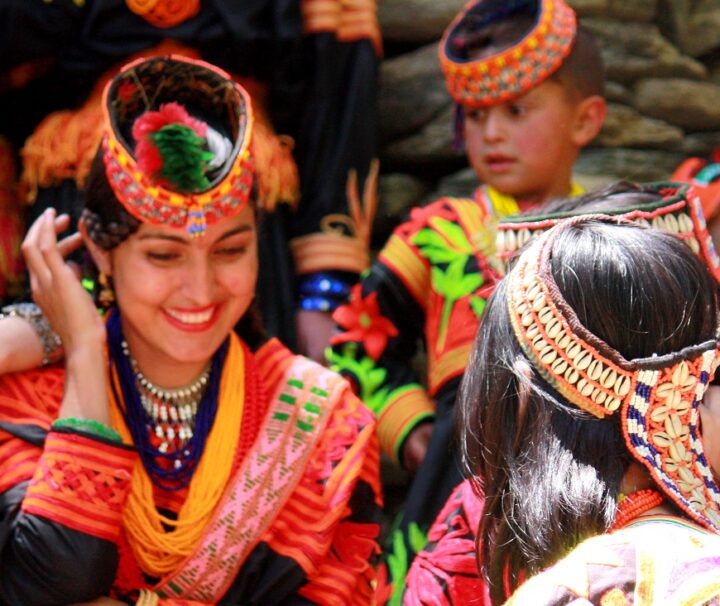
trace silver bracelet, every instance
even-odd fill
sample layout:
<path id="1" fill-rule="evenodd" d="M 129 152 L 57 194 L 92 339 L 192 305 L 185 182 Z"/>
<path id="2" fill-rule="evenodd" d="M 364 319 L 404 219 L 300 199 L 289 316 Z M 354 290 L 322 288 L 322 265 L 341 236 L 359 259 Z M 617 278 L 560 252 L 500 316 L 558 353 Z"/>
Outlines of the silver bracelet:
<path id="1" fill-rule="evenodd" d="M 41 340 L 43 351 L 42 367 L 59 361 L 63 355 L 61 338 L 52 328 L 47 318 L 35 303 L 26 302 L 22 302 L 5 306 L 0 309 L 0 319 L 7 317 L 19 317 L 29 322 Z"/>

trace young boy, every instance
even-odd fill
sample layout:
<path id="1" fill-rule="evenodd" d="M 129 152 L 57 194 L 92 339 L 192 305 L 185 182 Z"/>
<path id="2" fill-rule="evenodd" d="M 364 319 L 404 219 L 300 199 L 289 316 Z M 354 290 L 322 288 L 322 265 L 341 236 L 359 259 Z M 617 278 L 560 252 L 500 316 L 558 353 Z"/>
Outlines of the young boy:
<path id="1" fill-rule="evenodd" d="M 472 199 L 442 198 L 424 208 L 413 209 L 410 220 L 397 228 L 362 283 L 355 287 L 350 303 L 338 309 L 334 317 L 343 331 L 333 338 L 328 360 L 353 383 L 362 399 L 377 413 L 380 442 L 387 453 L 414 475 L 407 498 L 406 508 L 379 579 L 378 603 L 399 603 L 408 566 L 426 540 L 425 533 L 461 477 L 452 451 L 453 405 L 482 310 L 496 280 L 493 225 L 501 217 L 542 204 L 555 197 L 580 193 L 571 180 L 573 164 L 581 149 L 594 138 L 603 123 L 606 107 L 603 97 L 603 70 L 599 51 L 588 34 L 577 30 L 575 15 L 563 0 L 499 2 L 480 0 L 466 8 L 449 27 L 440 45 L 440 59 L 450 93 L 456 101 L 468 158 L 482 184 Z M 411 361 L 421 340 L 427 354 L 427 372 L 422 378 L 413 370 Z"/>

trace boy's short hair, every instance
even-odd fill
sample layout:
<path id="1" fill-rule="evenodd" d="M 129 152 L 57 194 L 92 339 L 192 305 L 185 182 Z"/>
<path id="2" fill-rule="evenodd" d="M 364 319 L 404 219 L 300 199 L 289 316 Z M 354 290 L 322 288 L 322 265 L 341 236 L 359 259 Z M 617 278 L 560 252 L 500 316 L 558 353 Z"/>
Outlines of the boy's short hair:
<path id="1" fill-rule="evenodd" d="M 604 94 L 604 71 L 600 52 L 590 32 L 577 26 L 575 12 L 562 0 L 479 0 L 464 9 L 447 29 L 440 46 L 440 59 L 450 93 L 458 104 L 468 107 L 481 108 L 506 102 L 520 96 L 550 78 L 561 83 L 580 98 Z"/>
<path id="2" fill-rule="evenodd" d="M 570 52 L 557 71 L 548 78 L 552 81 L 558 81 L 572 93 L 576 94 L 581 99 L 596 95 L 604 98 L 605 86 L 605 71 L 604 64 L 599 46 L 592 32 L 582 26 L 578 26 L 575 38 Z"/>

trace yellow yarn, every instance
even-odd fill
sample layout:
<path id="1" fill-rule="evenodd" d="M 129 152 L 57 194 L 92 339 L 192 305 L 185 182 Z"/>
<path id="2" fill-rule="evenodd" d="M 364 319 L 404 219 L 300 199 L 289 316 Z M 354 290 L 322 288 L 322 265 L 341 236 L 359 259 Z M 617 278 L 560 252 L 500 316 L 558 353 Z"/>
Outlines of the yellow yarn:
<path id="1" fill-rule="evenodd" d="M 130 493 L 125 507 L 123 521 L 128 542 L 138 563 L 143 571 L 153 577 L 161 577 L 175 570 L 197 545 L 228 483 L 239 438 L 245 398 L 245 354 L 237 336 L 231 333 L 228 352 L 221 377 L 218 407 L 214 423 L 207 439 L 204 451 L 189 485 L 187 497 L 176 520 L 160 515 L 155 505 L 152 482 L 142 462 L 138 460 L 133 473 Z M 122 435 L 123 443 L 132 444 L 131 435 L 123 419 L 118 405 L 110 389 L 111 426 Z"/>

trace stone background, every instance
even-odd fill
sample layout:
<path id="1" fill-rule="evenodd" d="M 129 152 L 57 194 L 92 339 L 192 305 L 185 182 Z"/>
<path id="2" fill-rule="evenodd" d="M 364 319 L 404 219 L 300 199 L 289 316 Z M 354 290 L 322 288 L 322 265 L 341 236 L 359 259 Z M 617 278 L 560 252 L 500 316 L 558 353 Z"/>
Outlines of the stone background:
<path id="1" fill-rule="evenodd" d="M 582 154 L 576 166 L 576 179 L 589 189 L 622 178 L 653 180 L 666 178 L 687 155 L 708 155 L 715 145 L 720 146 L 720 0 L 569 0 L 584 25 L 596 35 L 606 64 L 608 116 L 601 134 Z M 374 232 L 374 246 L 380 246 L 411 206 L 427 202 L 440 194 L 470 194 L 478 182 L 462 154 L 452 151 L 453 109 L 437 60 L 437 43 L 445 27 L 464 4 L 466 0 L 379 0 L 379 14 L 385 46 L 385 56 L 381 64 L 379 105 L 381 153 L 380 206 Z"/>

